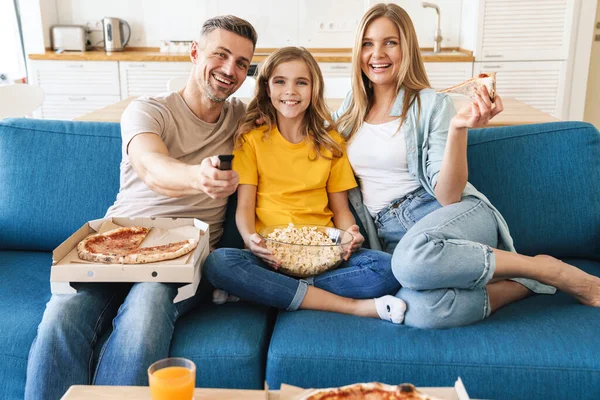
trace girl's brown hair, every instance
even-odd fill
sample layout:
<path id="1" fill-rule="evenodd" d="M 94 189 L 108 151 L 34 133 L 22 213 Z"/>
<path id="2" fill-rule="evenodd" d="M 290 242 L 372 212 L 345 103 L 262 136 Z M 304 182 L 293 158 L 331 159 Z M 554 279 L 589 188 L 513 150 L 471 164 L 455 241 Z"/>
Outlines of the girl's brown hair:
<path id="1" fill-rule="evenodd" d="M 314 159 L 320 156 L 326 157 L 321 152 L 322 147 L 329 150 L 333 156 L 338 158 L 342 156 L 342 150 L 328 132 L 336 128 L 324 99 L 324 84 L 322 74 L 317 62 L 305 48 L 299 47 L 285 47 L 272 52 L 260 67 L 256 79 L 256 84 L 254 96 L 248 106 L 245 117 L 240 122 L 234 138 L 237 147 L 243 143 L 243 135 L 256 128 L 256 120 L 261 118 L 266 126 L 264 137 L 269 135 L 273 127 L 277 122 L 277 113 L 267 92 L 269 80 L 277 66 L 283 63 L 298 60 L 304 61 L 309 69 L 312 88 L 311 102 L 305 112 L 302 129 L 304 136 L 310 140 L 316 155 Z"/>
<path id="2" fill-rule="evenodd" d="M 356 34 L 352 60 L 352 96 L 349 106 L 337 122 L 340 131 L 345 134 L 346 140 L 350 140 L 360 127 L 371 108 L 373 103 L 373 90 L 369 80 L 362 70 L 361 63 L 362 44 L 366 29 L 374 20 L 384 17 L 388 19 L 397 26 L 400 37 L 400 45 L 402 57 L 396 83 L 396 94 L 404 87 L 405 92 L 401 116 L 401 126 L 404 122 L 409 109 L 416 99 L 420 111 L 419 91 L 430 86 L 422 59 L 414 26 L 407 12 L 399 6 L 395 4 L 378 3 L 369 9 L 363 17 Z"/>

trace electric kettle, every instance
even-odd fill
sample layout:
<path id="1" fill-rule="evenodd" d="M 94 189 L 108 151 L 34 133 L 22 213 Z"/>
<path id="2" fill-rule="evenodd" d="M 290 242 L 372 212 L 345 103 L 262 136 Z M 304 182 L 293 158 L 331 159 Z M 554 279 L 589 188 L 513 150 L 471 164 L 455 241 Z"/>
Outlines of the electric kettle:
<path id="1" fill-rule="evenodd" d="M 119 51 L 123 51 L 131 36 L 131 29 L 129 24 L 124 20 L 117 18 L 106 17 L 101 21 L 103 22 L 104 42 L 105 51 L 108 52 Z M 124 27 L 126 27 L 126 34 L 125 36 Z"/>

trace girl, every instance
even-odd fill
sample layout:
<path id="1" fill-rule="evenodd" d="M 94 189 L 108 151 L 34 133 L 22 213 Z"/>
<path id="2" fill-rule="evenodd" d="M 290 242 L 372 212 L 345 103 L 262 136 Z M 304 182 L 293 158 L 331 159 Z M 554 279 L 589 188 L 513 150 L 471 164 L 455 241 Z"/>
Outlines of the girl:
<path id="1" fill-rule="evenodd" d="M 343 138 L 332 129 L 334 125 L 323 99 L 323 78 L 317 63 L 306 49 L 287 46 L 272 53 L 265 61 L 258 74 L 256 93 L 236 134 L 237 148 L 234 152 L 233 166 L 240 178 L 236 223 L 248 250 L 232 249 L 218 249 L 211 253 L 204 264 L 204 274 L 215 287 L 243 299 L 285 310 L 308 309 L 333 311 L 361 316 L 377 317 L 397 323 L 402 322 L 406 306 L 403 301 L 389 294 L 396 293 L 400 286 L 391 272 L 391 256 L 385 252 L 359 249 L 364 240 L 348 206 L 347 190 L 357 186 L 343 147 Z M 347 230 L 353 235 L 350 252 L 340 268 L 308 279 L 300 280 L 277 273 L 278 263 L 256 232 L 264 226 L 287 224 L 291 222 L 299 224 L 328 225 Z M 256 130 L 255 121 L 260 117 L 265 124 Z"/>
<path id="2" fill-rule="evenodd" d="M 600 279 L 549 256 L 528 257 L 516 253 L 506 222 L 485 196 L 467 182 L 467 129 L 481 127 L 503 110 L 501 97 L 497 97 L 493 105 L 486 90 L 481 90 L 471 105 L 456 114 L 451 99 L 430 89 L 412 21 L 402 8 L 393 4 L 377 4 L 367 11 L 359 26 L 354 47 L 352 91 L 333 117 L 349 142 L 348 157 L 360 184 L 360 190 L 350 192 L 350 199 L 367 230 L 372 246 L 380 240 L 386 252 L 393 253 L 392 269 L 403 288 L 396 294 L 408 304 L 404 323 L 417 327 L 438 328 L 465 325 L 485 318 L 498 308 L 534 293 L 554 293 L 557 287 L 589 305 L 600 306 Z"/>

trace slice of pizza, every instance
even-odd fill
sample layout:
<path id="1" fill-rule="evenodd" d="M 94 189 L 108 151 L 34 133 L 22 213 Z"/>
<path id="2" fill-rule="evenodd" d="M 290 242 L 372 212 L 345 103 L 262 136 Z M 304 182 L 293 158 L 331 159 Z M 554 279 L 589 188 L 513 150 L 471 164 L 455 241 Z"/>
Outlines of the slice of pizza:
<path id="1" fill-rule="evenodd" d="M 123 264 L 137 264 L 150 263 L 174 259 L 189 253 L 197 247 L 198 241 L 193 239 L 188 239 L 188 240 L 156 246 L 139 248 L 129 252 L 127 254 L 120 258 L 119 262 Z"/>
<path id="2" fill-rule="evenodd" d="M 376 382 L 372 383 L 360 383 L 337 388 L 324 389 L 313 392 L 298 400 L 339 400 L 337 399 L 352 400 L 366 399 L 373 400 L 440 400 L 440 399 L 429 396 L 417 390 L 413 384 L 403 384 L 396 386 Z"/>
<path id="3" fill-rule="evenodd" d="M 491 72 L 489 73 L 482 73 L 477 76 L 462 83 L 440 91 L 440 93 L 457 93 L 465 95 L 471 98 L 475 98 L 476 92 L 480 87 L 484 86 L 487 88 L 492 104 L 495 100 L 496 92 L 496 72 Z"/>
<path id="4" fill-rule="evenodd" d="M 81 259 L 94 262 L 111 263 L 119 263 L 122 257 L 132 251 L 138 248 L 149 233 L 152 228 L 140 227 L 122 227 L 99 234 L 89 236 L 80 242 L 77 246 L 78 255 Z"/>

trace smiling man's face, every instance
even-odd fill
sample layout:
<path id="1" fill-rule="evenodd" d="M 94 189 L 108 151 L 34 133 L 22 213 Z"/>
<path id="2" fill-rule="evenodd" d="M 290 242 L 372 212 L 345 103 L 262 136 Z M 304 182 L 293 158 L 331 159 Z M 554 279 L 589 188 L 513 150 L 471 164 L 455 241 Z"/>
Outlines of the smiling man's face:
<path id="1" fill-rule="evenodd" d="M 200 40 L 200 43 L 194 42 L 192 46 L 191 56 L 195 65 L 194 78 L 206 96 L 213 102 L 223 102 L 241 86 L 246 77 L 254 49 L 252 41 L 236 34 L 223 29 L 215 29 Z"/>

